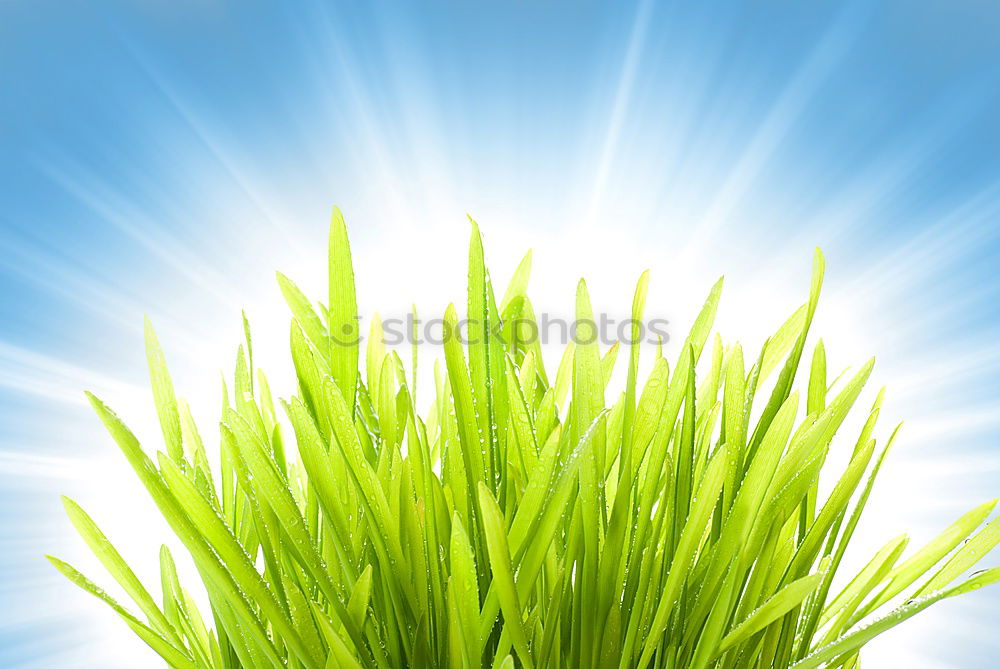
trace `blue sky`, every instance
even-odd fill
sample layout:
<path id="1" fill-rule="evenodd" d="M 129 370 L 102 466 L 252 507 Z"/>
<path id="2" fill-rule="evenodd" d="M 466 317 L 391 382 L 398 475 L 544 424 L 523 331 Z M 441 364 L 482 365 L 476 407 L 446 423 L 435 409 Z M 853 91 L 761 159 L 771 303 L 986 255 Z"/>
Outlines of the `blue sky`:
<path id="1" fill-rule="evenodd" d="M 140 565 L 151 562 L 167 531 L 141 520 L 150 508 L 82 400 L 83 388 L 96 389 L 139 427 L 153 425 L 142 357 L 142 314 L 155 321 L 180 389 L 210 422 L 217 403 L 218 370 L 232 360 L 246 307 L 264 360 L 282 369 L 286 322 L 272 275 L 279 268 L 309 286 L 320 287 L 324 236 L 331 205 L 340 205 L 351 227 L 361 303 L 399 314 L 413 301 L 433 315 L 461 296 L 467 212 L 482 225 L 495 278 L 507 276 L 524 250 L 534 248 L 536 302 L 554 312 L 569 308 L 577 276 L 586 274 L 598 309 L 625 305 L 638 272 L 652 267 L 651 306 L 682 329 L 716 275 L 728 276 L 719 329 L 754 342 L 802 301 L 813 246 L 824 248 L 830 269 L 818 326 L 835 364 L 856 365 L 877 354 L 877 382 L 889 385 L 887 411 L 908 424 L 874 504 L 869 547 L 905 529 L 919 542 L 1000 488 L 1000 280 L 1000 6 L 988 1 L 619 3 L 531 2 L 68 2 L 9 0 L 0 5 L 0 541 L 0 666 L 132 666 L 145 652 L 105 610 L 68 588 L 41 558 L 46 552 L 87 560 L 61 513 L 58 494 L 73 494 Z M 870 648 L 873 666 L 991 667 L 1000 648 L 991 625 L 1000 596 L 995 590 L 944 605 Z"/>

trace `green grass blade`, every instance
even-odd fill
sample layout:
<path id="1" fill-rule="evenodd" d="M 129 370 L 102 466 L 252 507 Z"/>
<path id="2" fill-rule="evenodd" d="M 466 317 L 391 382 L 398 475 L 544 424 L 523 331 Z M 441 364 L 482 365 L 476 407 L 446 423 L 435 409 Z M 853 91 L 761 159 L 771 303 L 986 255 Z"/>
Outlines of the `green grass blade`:
<path id="1" fill-rule="evenodd" d="M 779 619 L 786 613 L 796 607 L 819 585 L 822 573 L 814 573 L 792 582 L 785 586 L 770 598 L 747 618 L 736 626 L 720 643 L 717 653 L 721 653 L 736 645 L 745 641 L 758 632 Z"/>
<path id="2" fill-rule="evenodd" d="M 502 299 L 498 306 L 501 313 L 505 311 L 507 307 L 515 298 L 527 296 L 526 291 L 530 276 L 532 260 L 532 253 L 530 249 L 525 254 L 515 270 L 505 291 Z"/>
<path id="3" fill-rule="evenodd" d="M 653 619 L 638 665 L 645 666 L 652 658 L 660 635 L 665 631 L 685 577 L 691 564 L 696 556 L 697 547 L 707 527 L 717 499 L 725 479 L 726 467 L 725 455 L 720 451 L 713 456 L 695 497 L 695 501 L 680 536 L 667 577 L 660 595 L 661 599 Z"/>
<path id="4" fill-rule="evenodd" d="M 962 584 L 925 597 L 909 601 L 885 616 L 873 622 L 844 635 L 834 642 L 815 651 L 802 660 L 791 665 L 791 669 L 814 669 L 833 659 L 856 650 L 880 634 L 903 622 L 942 599 L 969 593 L 992 584 L 1000 583 L 1000 568 L 993 568 L 974 576 Z"/>
<path id="5" fill-rule="evenodd" d="M 523 626 L 523 615 L 516 588 L 502 511 L 485 484 L 480 483 L 478 492 L 483 516 L 483 524 L 494 582 L 496 585 L 501 609 L 504 615 L 505 628 L 510 634 L 522 665 L 528 669 L 534 666 L 529 648 L 527 634 Z"/>
<path id="6" fill-rule="evenodd" d="M 328 320 L 330 340 L 330 361 L 332 374 L 348 406 L 353 410 L 358 374 L 359 349 L 360 343 L 358 313 L 353 266 L 346 226 L 340 210 L 335 206 L 332 217 L 329 242 L 329 295 Z"/>
<path id="7" fill-rule="evenodd" d="M 975 565 L 982 556 L 986 555 L 1000 543 L 1000 518 L 995 518 L 973 537 L 963 544 L 937 573 L 912 596 L 920 597 L 937 591 L 947 586 L 957 577 Z"/>
<path id="8" fill-rule="evenodd" d="M 86 512 L 77 504 L 67 497 L 63 497 L 63 504 L 67 514 L 77 531 L 110 574 L 133 600 L 147 617 L 152 627 L 175 645 L 180 645 L 180 640 L 175 630 L 147 590 L 120 554 Z"/>
<path id="9" fill-rule="evenodd" d="M 924 574 L 957 546 L 982 524 L 996 505 L 998 500 L 991 500 L 971 510 L 958 519 L 944 531 L 933 539 L 916 553 L 893 570 L 889 577 L 889 584 L 864 608 L 863 613 L 856 616 L 855 620 L 871 612 L 900 593 Z"/>
<path id="10" fill-rule="evenodd" d="M 163 352 L 148 316 L 144 323 L 147 360 L 154 401 L 168 454 L 178 462 L 183 460 L 182 434 L 177 400 L 168 370 Z"/>
<path id="11" fill-rule="evenodd" d="M 82 574 L 70 565 L 54 557 L 48 557 L 49 562 L 69 580 L 82 589 L 103 601 L 118 614 L 135 633 L 173 667 L 180 669 L 198 669 L 189 656 L 183 651 L 172 644 L 157 632 L 145 625 L 122 607 L 112 598 Z"/>
<path id="12" fill-rule="evenodd" d="M 455 611 L 454 628 L 460 639 L 459 647 L 468 666 L 477 666 L 480 662 L 480 656 L 482 645 L 478 626 L 479 610 L 479 599 L 476 563 L 470 542 L 459 515 L 453 515 L 450 552 L 451 574 L 449 588 L 449 598 Z"/>
<path id="13" fill-rule="evenodd" d="M 229 598 L 233 612 L 251 643 L 261 650 L 269 663 L 280 669 L 282 662 L 250 605 L 225 568 L 183 511 L 150 460 L 142 451 L 137 440 L 120 419 L 97 398 L 88 392 L 88 397 L 93 407 L 123 452 L 170 526 L 192 554 L 201 570 Z"/>

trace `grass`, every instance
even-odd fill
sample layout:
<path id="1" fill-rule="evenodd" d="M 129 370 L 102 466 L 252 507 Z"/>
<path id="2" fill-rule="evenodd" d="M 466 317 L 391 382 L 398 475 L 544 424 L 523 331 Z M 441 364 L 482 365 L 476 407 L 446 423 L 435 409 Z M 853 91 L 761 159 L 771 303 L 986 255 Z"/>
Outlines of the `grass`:
<path id="1" fill-rule="evenodd" d="M 299 392 L 276 408 L 263 372 L 253 369 L 249 326 L 219 423 L 219 455 L 211 459 L 186 404 L 176 396 L 160 346 L 147 322 L 146 343 L 153 394 L 166 448 L 153 460 L 122 421 L 93 394 L 89 400 L 194 562 L 212 608 L 201 612 L 178 578 L 171 552 L 161 549 L 161 595 L 152 595 L 89 516 L 71 500 L 64 502 L 72 523 L 140 613 L 132 614 L 72 567 L 49 558 L 70 580 L 105 602 L 168 664 L 177 668 L 550 667 L 786 668 L 857 667 L 862 645 L 936 602 L 1000 581 L 1000 568 L 983 571 L 954 584 L 1000 541 L 998 519 L 984 525 L 996 501 L 975 508 L 926 545 L 908 552 L 906 535 L 890 539 L 853 578 L 838 572 L 897 431 L 876 439 L 881 391 L 858 435 L 836 437 L 871 373 L 873 361 L 831 382 L 821 340 L 802 363 L 825 268 L 817 251 L 809 297 L 752 358 L 710 336 L 722 285 L 715 284 L 672 366 L 658 351 L 645 383 L 638 382 L 640 346 L 628 349 L 625 391 L 611 397 L 607 387 L 620 347 L 604 351 L 583 331 L 565 351 L 554 377 L 544 369 L 540 347 L 513 324 L 534 315 L 526 291 L 531 255 L 522 262 L 499 304 L 486 271 L 481 236 L 473 222 L 469 259 L 467 346 L 452 336 L 445 344 L 445 367 L 435 369 L 434 403 L 423 418 L 415 410 L 416 349 L 409 369 L 373 335 L 361 359 L 353 271 L 345 224 L 335 211 L 330 237 L 328 306 L 311 302 L 282 274 L 277 279 L 293 315 L 289 337 Z M 642 320 L 649 274 L 641 274 L 631 309 L 636 322 Z M 575 313 L 584 323 L 593 316 L 584 281 L 579 282 Z M 834 448 L 851 454 L 844 471 L 828 471 L 827 454 Z M 820 473 L 835 483 L 825 498 L 818 495 Z M 455 327 L 458 313 L 452 305 L 444 318 Z"/>

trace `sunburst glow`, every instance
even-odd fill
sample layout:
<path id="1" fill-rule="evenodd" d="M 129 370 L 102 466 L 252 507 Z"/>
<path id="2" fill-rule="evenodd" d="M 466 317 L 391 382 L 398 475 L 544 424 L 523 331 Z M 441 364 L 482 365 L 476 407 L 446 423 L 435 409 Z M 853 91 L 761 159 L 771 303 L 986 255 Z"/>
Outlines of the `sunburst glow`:
<path id="1" fill-rule="evenodd" d="M 987 3 L 747 3 L 709 8 L 693 3 L 353 3 L 342 5 L 306 0 L 294 3 L 6 2 L 0 12 L 0 397 L 0 667 L 148 667 L 149 653 L 117 620 L 68 586 L 41 557 L 50 552 L 93 566 L 64 521 L 57 493 L 69 493 L 89 509 L 147 581 L 156 582 L 156 550 L 170 532 L 149 513 L 151 506 L 83 399 L 84 388 L 100 393 L 151 445 L 159 438 L 143 361 L 142 314 L 156 322 L 177 386 L 205 427 L 217 416 L 220 360 L 232 360 L 241 334 L 240 308 L 252 321 L 257 359 L 287 396 L 287 315 L 272 273 L 280 268 L 311 294 L 321 294 L 326 222 L 332 203 L 341 206 L 351 226 L 360 303 L 400 316 L 414 300 L 421 315 L 440 316 L 448 302 L 463 300 L 466 211 L 481 223 L 493 276 L 503 283 L 528 247 L 538 261 L 530 290 L 538 310 L 571 313 L 576 277 L 586 274 L 596 310 L 627 303 L 639 272 L 652 269 L 648 312 L 669 319 L 682 335 L 715 277 L 727 273 L 717 330 L 754 347 L 805 299 L 812 247 L 823 247 L 830 269 L 814 331 L 823 335 L 834 371 L 877 357 L 874 387 L 888 385 L 887 414 L 908 421 L 859 531 L 866 548 L 905 529 L 919 542 L 1000 488 L 1000 323 L 996 269 L 1000 264 L 1000 11 Z M 993 667 L 1000 645 L 992 628 L 1000 592 L 988 590 L 940 606 L 875 643 L 861 656 L 872 667 Z"/>

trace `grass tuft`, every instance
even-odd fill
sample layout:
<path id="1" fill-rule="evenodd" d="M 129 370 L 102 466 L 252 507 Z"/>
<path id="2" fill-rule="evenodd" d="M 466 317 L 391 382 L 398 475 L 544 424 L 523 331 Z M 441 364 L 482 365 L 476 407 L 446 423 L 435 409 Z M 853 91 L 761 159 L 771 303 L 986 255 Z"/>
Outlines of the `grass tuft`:
<path id="1" fill-rule="evenodd" d="M 362 360 L 351 254 L 343 217 L 335 210 L 329 245 L 329 293 L 325 305 L 311 301 L 282 273 L 277 280 L 292 313 L 290 343 L 299 392 L 275 407 L 264 374 L 253 367 L 249 325 L 219 424 L 219 453 L 210 459 L 187 404 L 177 399 L 156 334 L 145 324 L 149 371 L 165 448 L 152 460 L 122 421 L 93 394 L 88 398 L 197 567 L 211 610 L 201 612 L 179 581 L 169 550 L 160 551 L 162 594 L 154 598 L 92 519 L 71 499 L 64 502 L 74 527 L 139 611 L 133 614 L 69 564 L 48 558 L 70 581 L 102 600 L 173 668 L 262 668 L 559 667 L 768 668 L 857 667 L 863 644 L 935 603 L 1000 581 L 1000 569 L 988 569 L 955 584 L 1000 542 L 1000 521 L 986 522 L 996 501 L 975 508 L 906 558 L 907 536 L 890 539 L 853 578 L 838 572 L 897 430 L 876 439 L 882 392 L 869 409 L 860 434 L 846 441 L 837 436 L 870 375 L 873 361 L 830 385 L 822 340 L 802 363 L 824 273 L 824 259 L 817 250 L 809 296 L 753 357 L 709 337 L 723 286 L 715 284 L 672 365 L 658 353 L 644 384 L 638 380 L 640 346 L 628 347 L 625 389 L 613 395 L 607 386 L 619 347 L 602 352 L 595 337 L 578 332 L 553 377 L 547 374 L 538 342 L 520 337 L 516 322 L 535 320 L 526 289 L 532 261 L 527 254 L 497 305 L 477 225 L 471 224 L 466 345 L 454 336 L 445 342 L 443 368 L 435 364 L 434 403 L 423 417 L 415 410 L 416 348 L 408 372 L 400 356 L 383 346 L 377 317 Z M 635 291 L 631 316 L 641 321 L 650 277 L 644 271 Z M 830 471 L 826 456 L 833 449 L 853 449 L 844 471 Z M 593 319 L 586 283 L 579 282 L 576 318 Z M 445 314 L 446 329 L 458 327 L 458 310 L 452 305 Z M 818 495 L 820 475 L 836 482 L 825 498 Z"/>

